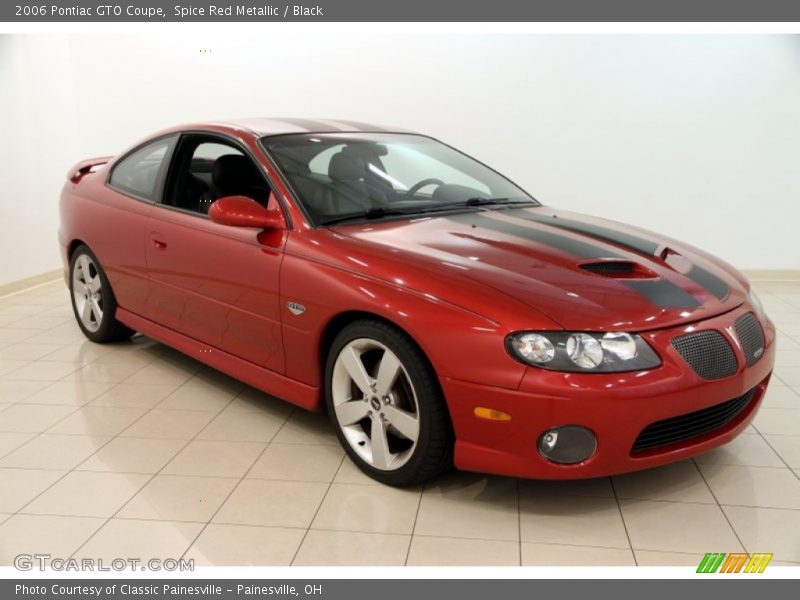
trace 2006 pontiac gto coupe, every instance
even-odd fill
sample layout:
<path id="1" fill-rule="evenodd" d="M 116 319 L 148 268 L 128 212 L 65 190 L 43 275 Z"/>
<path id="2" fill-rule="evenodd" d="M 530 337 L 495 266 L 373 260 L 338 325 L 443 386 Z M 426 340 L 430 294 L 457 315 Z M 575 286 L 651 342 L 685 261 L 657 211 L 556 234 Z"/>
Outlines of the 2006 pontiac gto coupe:
<path id="1" fill-rule="evenodd" d="M 683 459 L 726 443 L 747 427 L 762 401 L 773 367 L 775 331 L 745 278 L 728 264 L 686 244 L 629 226 L 546 207 L 491 168 L 430 137 L 351 122 L 255 119 L 175 127 L 144 140 L 119 156 L 85 160 L 70 170 L 61 198 L 60 242 L 76 320 L 90 341 L 111 343 L 141 332 L 267 392 L 310 410 L 327 409 L 347 454 L 368 475 L 386 484 L 405 485 L 429 479 L 449 467 L 534 478 L 583 478 L 630 471 Z"/>

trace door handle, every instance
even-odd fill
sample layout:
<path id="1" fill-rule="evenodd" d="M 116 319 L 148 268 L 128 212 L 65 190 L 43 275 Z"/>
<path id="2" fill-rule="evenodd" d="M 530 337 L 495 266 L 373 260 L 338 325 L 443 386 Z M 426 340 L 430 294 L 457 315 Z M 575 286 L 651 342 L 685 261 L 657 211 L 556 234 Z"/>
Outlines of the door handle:
<path id="1" fill-rule="evenodd" d="M 162 250 L 167 248 L 167 243 L 160 239 L 156 233 L 151 233 L 149 237 L 152 244 L 157 250 Z"/>

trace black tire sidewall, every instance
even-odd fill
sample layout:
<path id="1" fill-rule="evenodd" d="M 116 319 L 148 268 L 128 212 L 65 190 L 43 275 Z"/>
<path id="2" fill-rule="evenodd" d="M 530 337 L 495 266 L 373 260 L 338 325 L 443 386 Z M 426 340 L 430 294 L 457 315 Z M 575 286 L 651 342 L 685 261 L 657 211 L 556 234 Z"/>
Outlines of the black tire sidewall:
<path id="1" fill-rule="evenodd" d="M 411 338 L 398 329 L 379 321 L 358 321 L 344 328 L 335 338 L 328 353 L 325 369 L 325 399 L 328 412 L 341 444 L 350 458 L 362 471 L 372 478 L 388 485 L 399 486 L 413 485 L 428 478 L 427 473 L 437 473 L 443 469 L 434 466 L 448 461 L 448 456 L 439 456 L 443 451 L 449 454 L 452 448 L 442 449 L 432 443 L 435 435 L 451 428 L 443 396 L 435 373 L 424 354 Z M 346 439 L 336 418 L 332 395 L 332 377 L 334 365 L 341 350 L 350 342 L 360 338 L 370 338 L 384 345 L 397 355 L 409 376 L 417 397 L 417 408 L 420 421 L 420 432 L 416 447 L 410 459 L 399 469 L 388 471 L 376 469 L 361 459 Z"/>

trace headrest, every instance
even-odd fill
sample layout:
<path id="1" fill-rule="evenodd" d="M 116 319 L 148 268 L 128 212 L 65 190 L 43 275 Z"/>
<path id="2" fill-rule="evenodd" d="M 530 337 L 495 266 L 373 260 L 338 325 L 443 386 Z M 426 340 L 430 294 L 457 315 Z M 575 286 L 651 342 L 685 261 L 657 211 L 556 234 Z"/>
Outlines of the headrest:
<path id="1" fill-rule="evenodd" d="M 245 185 L 251 185 L 258 180 L 258 172 L 253 165 L 251 160 L 244 156 L 231 154 L 218 157 L 214 164 L 212 174 L 212 180 L 215 186 L 219 188 L 227 188 Z"/>
<path id="2" fill-rule="evenodd" d="M 366 174 L 366 165 L 365 161 L 346 154 L 343 152 L 339 152 L 332 156 L 328 168 L 328 174 L 331 179 L 338 181 L 358 181 L 364 178 Z"/>

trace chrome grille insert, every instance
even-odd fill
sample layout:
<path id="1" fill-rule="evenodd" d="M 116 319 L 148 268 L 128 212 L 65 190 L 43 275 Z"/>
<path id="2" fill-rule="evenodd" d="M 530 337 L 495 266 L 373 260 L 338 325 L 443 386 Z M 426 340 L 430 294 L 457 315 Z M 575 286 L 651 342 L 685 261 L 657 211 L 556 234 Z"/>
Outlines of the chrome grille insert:
<path id="1" fill-rule="evenodd" d="M 754 314 L 751 312 L 743 315 L 736 320 L 735 325 L 736 334 L 739 339 L 746 361 L 747 366 L 749 367 L 756 363 L 764 353 L 765 345 L 765 339 L 762 327 Z"/>
<path id="2" fill-rule="evenodd" d="M 735 374 L 737 367 L 736 357 L 730 344 L 720 332 L 712 330 L 707 330 L 676 337 L 672 339 L 671 345 L 702 379 L 712 380 L 724 378 Z"/>

